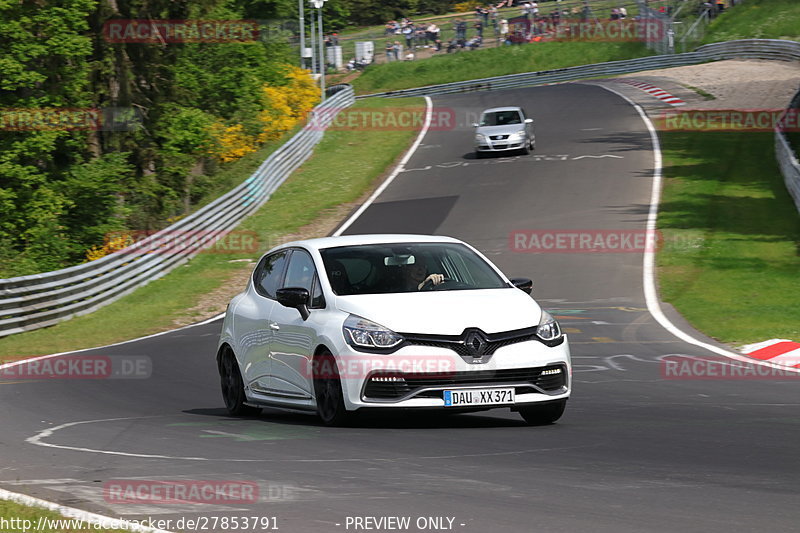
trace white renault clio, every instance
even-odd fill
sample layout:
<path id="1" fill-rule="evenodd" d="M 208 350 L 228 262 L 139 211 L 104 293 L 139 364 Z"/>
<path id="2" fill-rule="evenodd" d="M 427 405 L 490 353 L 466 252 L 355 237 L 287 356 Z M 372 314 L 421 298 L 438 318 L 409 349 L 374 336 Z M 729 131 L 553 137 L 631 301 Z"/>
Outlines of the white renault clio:
<path id="1" fill-rule="evenodd" d="M 326 425 L 343 425 L 356 410 L 377 408 L 473 411 L 509 406 L 531 424 L 550 424 L 562 415 L 571 389 L 571 364 L 567 340 L 555 319 L 530 297 L 532 282 L 524 278 L 509 279 L 479 252 L 463 242 L 447 237 L 411 235 L 361 235 L 314 239 L 284 244 L 266 253 L 257 264 L 245 291 L 233 298 L 227 310 L 216 356 L 225 404 L 230 414 L 253 414 L 263 406 L 316 411 Z"/>

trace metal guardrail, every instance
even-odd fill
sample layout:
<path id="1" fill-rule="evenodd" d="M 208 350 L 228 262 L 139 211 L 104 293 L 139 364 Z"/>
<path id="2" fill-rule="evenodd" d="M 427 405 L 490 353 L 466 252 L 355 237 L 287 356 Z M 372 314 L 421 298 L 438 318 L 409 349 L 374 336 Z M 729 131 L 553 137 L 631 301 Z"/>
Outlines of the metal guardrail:
<path id="1" fill-rule="evenodd" d="M 774 39 L 748 39 L 709 44 L 699 47 L 696 51 L 680 54 L 660 55 L 588 65 L 494 77 L 402 90 L 393 91 L 360 96 L 403 97 L 446 94 L 475 91 L 507 89 L 533 86 L 598 77 L 605 77 L 648 70 L 691 65 L 712 61 L 731 59 L 759 59 L 792 61 L 800 59 L 800 42 Z"/>
<path id="2" fill-rule="evenodd" d="M 780 124 L 775 131 L 775 140 L 776 158 L 784 178 L 785 184 L 793 199 L 799 212 L 800 210 L 800 163 L 798 160 L 798 154 L 789 142 Z M 798 92 L 789 106 L 787 112 L 791 112 L 796 114 L 800 113 L 800 92 Z"/>
<path id="3" fill-rule="evenodd" d="M 55 324 L 73 317 L 89 313 L 111 303 L 139 287 L 159 278 L 183 263 L 223 236 L 245 218 L 264 204 L 283 181 L 308 158 L 337 113 L 355 102 L 353 87 L 341 85 L 329 88 L 327 100 L 314 108 L 307 125 L 268 157 L 245 182 L 187 217 L 123 250 L 94 261 L 55 271 L 0 280 L 0 337 Z"/>

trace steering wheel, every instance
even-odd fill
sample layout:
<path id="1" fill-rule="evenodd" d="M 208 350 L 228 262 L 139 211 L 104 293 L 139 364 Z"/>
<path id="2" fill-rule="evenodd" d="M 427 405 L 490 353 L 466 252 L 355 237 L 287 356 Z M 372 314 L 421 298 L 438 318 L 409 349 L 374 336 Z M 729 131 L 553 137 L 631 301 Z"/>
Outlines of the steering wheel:
<path id="1" fill-rule="evenodd" d="M 420 290 L 441 290 L 456 289 L 471 288 L 471 286 L 453 279 L 445 277 L 442 282 L 437 285 L 433 285 L 432 280 L 428 279 L 424 283 Z"/>

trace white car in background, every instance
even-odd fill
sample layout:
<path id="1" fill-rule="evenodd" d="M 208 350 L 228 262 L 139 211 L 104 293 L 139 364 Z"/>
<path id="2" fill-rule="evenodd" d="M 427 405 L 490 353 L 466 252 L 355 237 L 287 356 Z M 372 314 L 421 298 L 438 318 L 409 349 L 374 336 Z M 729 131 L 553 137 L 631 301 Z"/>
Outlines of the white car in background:
<path id="1" fill-rule="evenodd" d="M 571 388 L 571 364 L 567 340 L 555 319 L 529 296 L 533 282 L 524 278 L 510 280 L 473 247 L 450 237 L 409 235 L 362 235 L 323 238 L 287 243 L 268 252 L 259 260 L 244 292 L 233 298 L 226 313 L 216 356 L 225 404 L 231 415 L 251 414 L 266 406 L 316 412 L 327 425 L 343 425 L 355 411 L 372 408 L 472 411 L 503 407 L 517 411 L 531 424 L 550 424 L 562 416 Z"/>
<path id="2" fill-rule="evenodd" d="M 519 151 L 526 154 L 535 149 L 535 136 L 533 119 L 529 117 L 521 107 L 497 107 L 484 110 L 481 115 L 480 122 L 473 124 L 475 128 L 475 154 L 479 159 L 483 154 L 500 152 Z"/>

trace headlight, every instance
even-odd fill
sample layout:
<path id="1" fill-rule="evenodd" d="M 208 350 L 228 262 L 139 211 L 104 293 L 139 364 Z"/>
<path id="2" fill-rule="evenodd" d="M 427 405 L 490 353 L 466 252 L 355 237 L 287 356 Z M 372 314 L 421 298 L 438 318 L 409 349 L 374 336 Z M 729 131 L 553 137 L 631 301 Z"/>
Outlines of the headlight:
<path id="1" fill-rule="evenodd" d="M 523 138 L 526 134 L 527 133 L 523 130 L 521 130 L 510 135 L 510 138 L 518 137 L 519 138 Z"/>
<path id="2" fill-rule="evenodd" d="M 483 134 L 476 134 L 475 137 L 475 142 L 481 143 L 480 142 L 484 141 L 485 137 Z"/>
<path id="3" fill-rule="evenodd" d="M 542 310 L 542 315 L 537 329 L 536 334 L 545 344 L 552 346 L 560 343 L 563 335 L 557 322 L 548 312 Z"/>
<path id="4" fill-rule="evenodd" d="M 345 321 L 342 328 L 345 340 L 349 345 L 359 348 L 391 348 L 398 345 L 404 340 L 403 337 L 389 329 L 376 323 L 356 315 L 351 314 Z"/>

